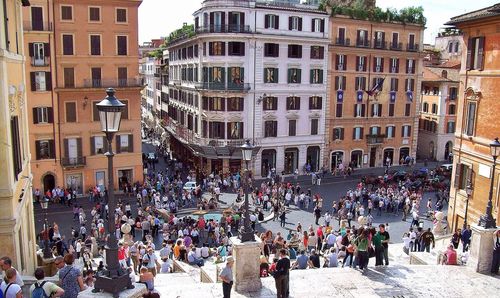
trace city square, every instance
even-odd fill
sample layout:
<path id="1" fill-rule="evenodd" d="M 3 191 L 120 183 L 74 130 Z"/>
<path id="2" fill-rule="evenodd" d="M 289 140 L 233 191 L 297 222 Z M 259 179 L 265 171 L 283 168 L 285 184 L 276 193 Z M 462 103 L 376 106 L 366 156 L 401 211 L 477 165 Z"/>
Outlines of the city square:
<path id="1" fill-rule="evenodd" d="M 464 1 L 318 0 L 187 0 L 180 6 L 169 1 L 131 0 L 2 0 L 0 36 L 0 124 L 0 164 L 4 179 L 0 183 L 0 297 L 132 297 L 380 297 L 495 297 L 500 291 L 500 173 L 496 167 L 500 150 L 497 93 L 497 30 L 500 23 L 500 3 L 490 0 L 474 3 Z"/>

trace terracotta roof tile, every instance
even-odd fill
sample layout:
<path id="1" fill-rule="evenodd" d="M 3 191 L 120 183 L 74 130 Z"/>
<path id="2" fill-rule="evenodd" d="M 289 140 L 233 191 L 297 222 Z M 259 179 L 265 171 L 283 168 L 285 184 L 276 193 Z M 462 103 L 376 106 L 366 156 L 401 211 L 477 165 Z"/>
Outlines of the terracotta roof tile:
<path id="1" fill-rule="evenodd" d="M 496 3 L 498 4 L 484 8 L 457 16 L 451 18 L 445 25 L 456 25 L 464 22 L 485 18 L 495 16 L 500 16 L 500 3 Z"/>

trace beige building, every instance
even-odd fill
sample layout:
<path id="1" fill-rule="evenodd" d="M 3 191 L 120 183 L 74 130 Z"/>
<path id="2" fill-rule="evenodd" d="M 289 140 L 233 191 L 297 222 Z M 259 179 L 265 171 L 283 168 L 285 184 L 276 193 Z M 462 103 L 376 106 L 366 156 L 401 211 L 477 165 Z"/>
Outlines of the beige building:
<path id="1" fill-rule="evenodd" d="M 46 191 L 58 186 L 75 188 L 79 194 L 85 193 L 89 187 L 96 186 L 103 188 L 107 185 L 107 163 L 103 154 L 108 148 L 100 127 L 96 104 L 106 96 L 104 90 L 109 87 L 115 88 L 117 97 L 127 106 L 122 118 L 120 130 L 113 143 L 116 186 L 142 180 L 141 140 L 140 127 L 140 92 L 142 85 L 138 72 L 138 8 L 141 0 L 93 1 L 32 0 L 31 6 L 23 10 L 26 31 L 24 45 L 27 58 L 26 70 L 31 152 L 33 159 L 34 188 Z"/>
<path id="2" fill-rule="evenodd" d="M 329 48 L 330 69 L 328 74 L 329 98 L 327 125 L 327 147 L 326 162 L 332 170 L 342 163 L 356 168 L 377 167 L 383 166 L 388 159 L 393 164 L 397 164 L 409 156 L 414 158 L 416 154 L 418 126 L 418 109 L 420 98 L 420 84 L 422 73 L 423 25 L 392 22 L 374 22 L 367 20 L 358 20 L 342 15 L 330 16 L 330 34 L 331 42 Z M 368 96 L 367 91 L 373 91 L 379 95 Z"/>
<path id="3" fill-rule="evenodd" d="M 29 6 L 29 0 L 7 0 L 0 7 L 0 18 L 2 22 L 0 33 L 0 171 L 2 175 L 0 182 L 0 233 L 0 256 L 9 256 L 13 261 L 13 265 L 23 274 L 32 274 L 34 270 L 35 250 L 36 242 L 33 218 L 32 187 L 32 179 L 30 167 L 30 145 L 28 135 L 28 113 L 26 96 L 25 67 L 25 54 L 23 46 L 23 25 L 22 6 Z"/>

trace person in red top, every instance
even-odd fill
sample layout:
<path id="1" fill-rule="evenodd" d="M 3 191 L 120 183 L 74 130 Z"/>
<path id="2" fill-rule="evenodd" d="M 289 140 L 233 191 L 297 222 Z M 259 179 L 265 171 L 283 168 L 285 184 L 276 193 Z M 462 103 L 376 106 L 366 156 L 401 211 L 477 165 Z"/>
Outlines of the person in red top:
<path id="1" fill-rule="evenodd" d="M 318 239 L 317 248 L 319 250 L 321 250 L 324 237 L 323 228 L 323 227 L 321 224 L 317 229 L 316 234 Z"/>
<path id="2" fill-rule="evenodd" d="M 118 255 L 118 259 L 120 264 L 123 268 L 127 268 L 126 259 L 126 250 L 124 246 L 123 247 L 123 243 L 119 243 Z"/>
<path id="3" fill-rule="evenodd" d="M 446 258 L 446 265 L 457 265 L 457 254 L 455 249 L 454 248 L 453 244 L 450 244 L 448 247 L 447 251 L 445 252 Z"/>

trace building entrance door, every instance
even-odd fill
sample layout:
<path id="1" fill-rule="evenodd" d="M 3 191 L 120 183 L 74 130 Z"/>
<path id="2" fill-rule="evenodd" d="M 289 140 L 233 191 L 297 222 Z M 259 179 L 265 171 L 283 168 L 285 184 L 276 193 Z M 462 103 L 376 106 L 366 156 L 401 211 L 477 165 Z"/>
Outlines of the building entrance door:
<path id="1" fill-rule="evenodd" d="M 371 167 L 375 167 L 376 161 L 376 157 L 377 149 L 376 147 L 372 147 L 371 149 L 370 147 L 370 162 L 369 166 Z"/>

